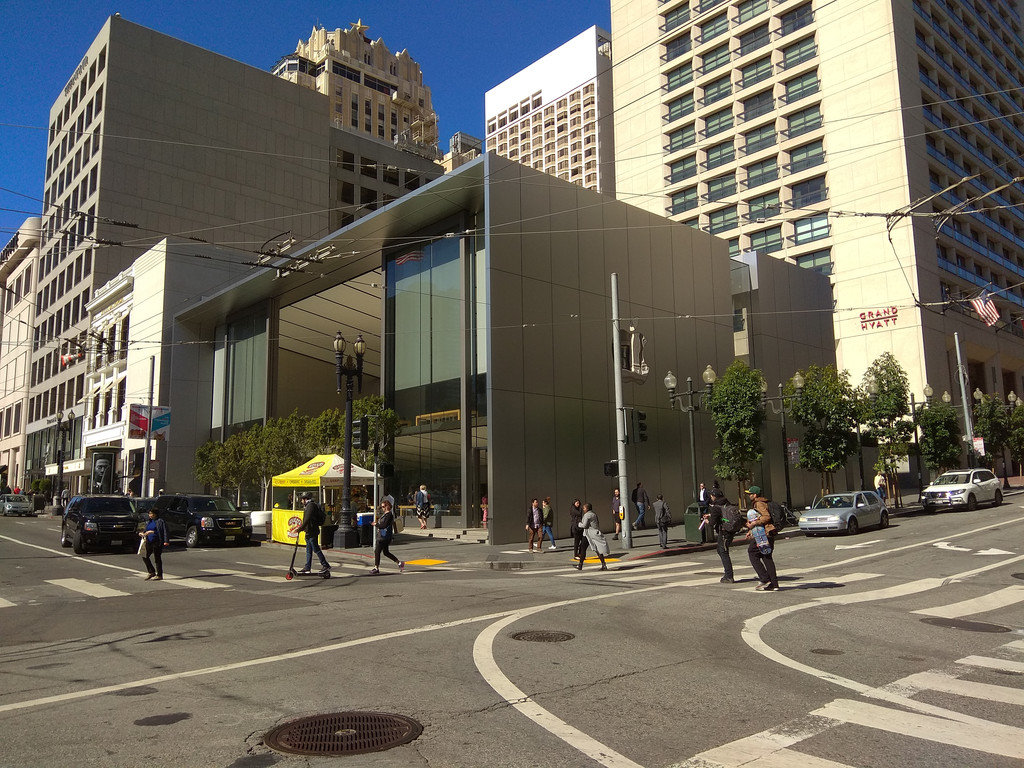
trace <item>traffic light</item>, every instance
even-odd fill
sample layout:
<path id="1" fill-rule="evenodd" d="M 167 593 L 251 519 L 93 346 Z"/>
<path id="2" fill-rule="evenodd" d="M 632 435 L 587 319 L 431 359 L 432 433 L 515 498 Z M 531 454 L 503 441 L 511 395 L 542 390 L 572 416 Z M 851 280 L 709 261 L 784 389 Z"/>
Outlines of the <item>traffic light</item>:
<path id="1" fill-rule="evenodd" d="M 647 431 L 648 427 L 646 422 L 647 416 L 646 412 L 638 410 L 634 411 L 636 422 L 636 442 L 644 442 L 648 440 Z"/>
<path id="2" fill-rule="evenodd" d="M 615 460 L 604 463 L 604 476 L 614 476 L 618 474 L 617 460 Z"/>
<path id="3" fill-rule="evenodd" d="M 352 447 L 357 450 L 369 450 L 370 446 L 369 431 L 369 418 L 365 416 L 359 419 L 353 426 Z"/>

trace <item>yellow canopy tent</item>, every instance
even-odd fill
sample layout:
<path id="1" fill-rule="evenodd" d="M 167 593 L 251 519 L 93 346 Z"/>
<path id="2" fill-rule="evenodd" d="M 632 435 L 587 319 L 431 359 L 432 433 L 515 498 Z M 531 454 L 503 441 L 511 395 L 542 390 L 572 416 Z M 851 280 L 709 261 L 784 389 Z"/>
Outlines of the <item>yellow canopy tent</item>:
<path id="1" fill-rule="evenodd" d="M 302 490 L 315 491 L 314 496 L 322 501 L 324 488 L 339 489 L 343 486 L 345 464 L 343 458 L 335 454 L 317 456 L 288 472 L 272 478 L 273 499 L 280 499 L 285 492 L 290 490 L 295 492 L 288 495 L 297 497 Z M 301 506 L 296 499 L 294 503 L 299 509 L 295 511 L 284 507 L 289 506 L 277 500 L 274 505 L 272 530 L 273 540 L 292 544 L 295 540 L 294 535 L 287 532 L 292 519 L 301 520 Z M 373 472 L 353 464 L 351 468 L 352 483 L 356 485 L 372 484 L 374 477 Z M 300 534 L 299 544 L 304 545 L 304 536 Z"/>

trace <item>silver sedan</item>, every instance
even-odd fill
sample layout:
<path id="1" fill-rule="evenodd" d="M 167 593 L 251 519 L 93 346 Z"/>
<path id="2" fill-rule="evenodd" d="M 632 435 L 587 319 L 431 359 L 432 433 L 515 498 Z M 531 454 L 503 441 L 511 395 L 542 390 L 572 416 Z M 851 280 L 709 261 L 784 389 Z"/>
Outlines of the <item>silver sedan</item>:
<path id="1" fill-rule="evenodd" d="M 861 527 L 874 526 L 885 529 L 889 524 L 889 515 L 885 505 L 875 492 L 868 491 L 835 493 L 826 495 L 810 508 L 801 513 L 799 519 L 799 528 L 808 536 L 818 533 L 845 531 L 848 535 L 855 535 Z"/>

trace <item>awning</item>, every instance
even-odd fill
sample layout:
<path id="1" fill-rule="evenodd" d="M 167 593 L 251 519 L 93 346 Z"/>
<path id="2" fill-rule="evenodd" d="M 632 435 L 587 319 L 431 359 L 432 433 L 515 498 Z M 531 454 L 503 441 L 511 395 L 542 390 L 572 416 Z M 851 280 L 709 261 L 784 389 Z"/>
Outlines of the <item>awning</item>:
<path id="1" fill-rule="evenodd" d="M 273 487 L 342 487 L 344 479 L 344 460 L 336 454 L 317 456 L 289 472 L 273 477 L 272 482 Z M 351 478 L 354 483 L 361 484 L 372 482 L 374 478 L 373 472 L 355 465 L 351 465 Z"/>

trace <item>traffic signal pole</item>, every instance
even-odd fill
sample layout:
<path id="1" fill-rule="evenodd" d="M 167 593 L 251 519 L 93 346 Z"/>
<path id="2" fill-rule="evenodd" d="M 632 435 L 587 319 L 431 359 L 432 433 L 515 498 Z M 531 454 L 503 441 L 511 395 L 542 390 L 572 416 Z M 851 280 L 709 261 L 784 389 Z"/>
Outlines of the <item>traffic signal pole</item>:
<path id="1" fill-rule="evenodd" d="M 618 273 L 611 273 L 612 354 L 613 377 L 614 385 L 618 483 L 622 513 L 621 538 L 623 549 L 631 549 L 630 501 L 626 462 L 626 427 L 625 420 L 626 412 L 623 401 L 622 366 L 620 344 L 620 323 L 618 309 Z"/>

